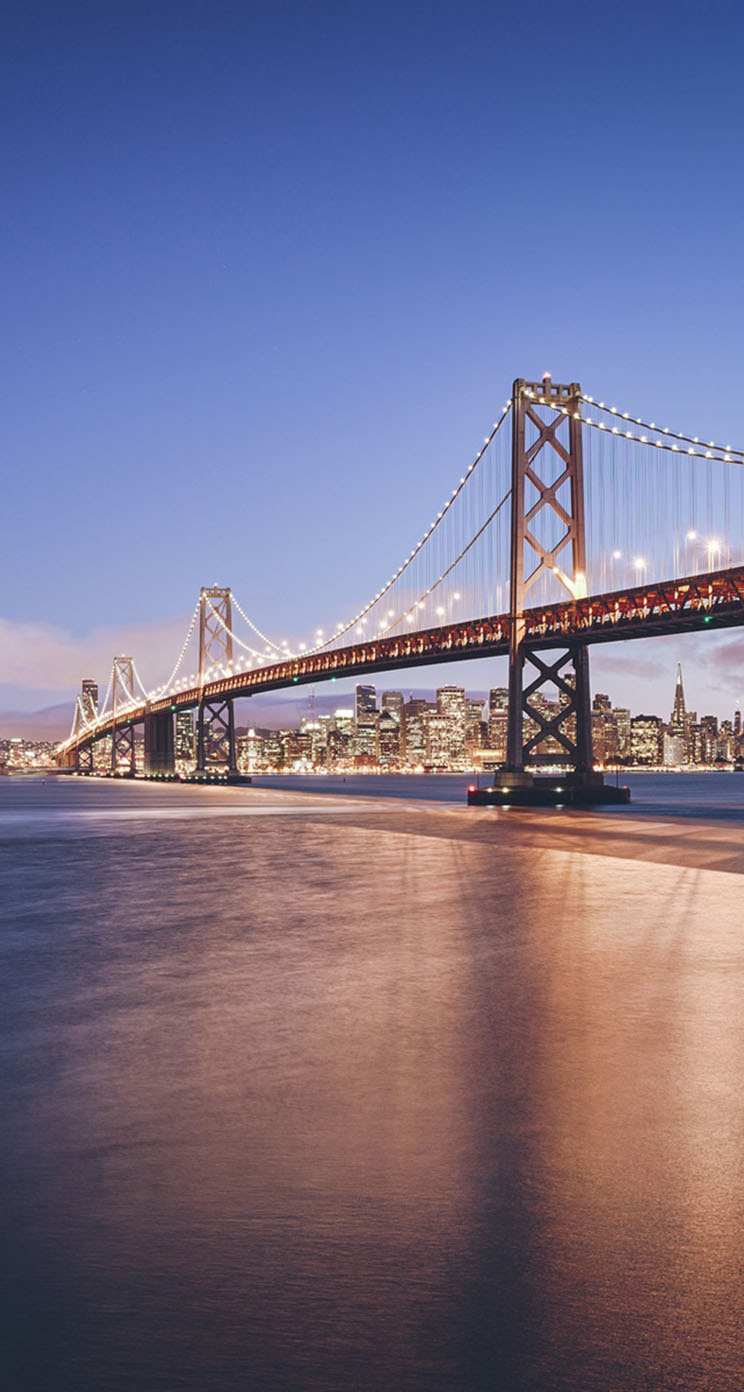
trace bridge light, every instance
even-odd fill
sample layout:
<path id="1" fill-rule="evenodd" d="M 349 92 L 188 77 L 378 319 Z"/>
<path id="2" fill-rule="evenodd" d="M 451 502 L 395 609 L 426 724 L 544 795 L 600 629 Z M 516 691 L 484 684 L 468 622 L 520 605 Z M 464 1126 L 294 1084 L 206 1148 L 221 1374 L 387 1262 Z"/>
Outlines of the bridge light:
<path id="1" fill-rule="evenodd" d="M 686 537 L 687 540 L 697 540 L 697 534 L 695 530 L 691 530 L 687 532 Z"/>

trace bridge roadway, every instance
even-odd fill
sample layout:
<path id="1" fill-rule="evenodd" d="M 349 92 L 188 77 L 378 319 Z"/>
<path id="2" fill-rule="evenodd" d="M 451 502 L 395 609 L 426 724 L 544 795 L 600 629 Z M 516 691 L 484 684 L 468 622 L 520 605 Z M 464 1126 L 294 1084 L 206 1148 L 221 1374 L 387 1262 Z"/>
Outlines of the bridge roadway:
<path id="1" fill-rule="evenodd" d="M 744 566 L 664 582 L 629 587 L 609 593 L 524 610 L 526 648 L 534 650 L 556 648 L 576 640 L 593 644 L 744 625 Z M 261 692 L 382 671 L 508 654 L 510 617 L 504 614 L 361 642 L 256 668 L 179 691 L 149 704 L 144 701 L 116 712 L 117 729 L 143 722 L 147 710 L 154 713 L 197 707 L 202 699 L 246 697 Z M 76 750 L 110 733 L 115 721 L 111 713 L 91 732 L 85 730 L 59 747 L 58 762 L 67 763 Z"/>

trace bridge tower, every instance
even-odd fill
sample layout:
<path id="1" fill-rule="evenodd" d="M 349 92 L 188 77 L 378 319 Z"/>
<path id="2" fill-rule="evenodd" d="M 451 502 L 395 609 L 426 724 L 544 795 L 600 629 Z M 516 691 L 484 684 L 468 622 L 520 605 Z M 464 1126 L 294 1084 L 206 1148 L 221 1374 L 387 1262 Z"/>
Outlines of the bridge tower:
<path id="1" fill-rule="evenodd" d="M 214 586 L 201 588 L 199 612 L 199 686 L 201 692 L 213 668 L 217 674 L 232 670 L 233 656 L 231 591 L 229 587 Z M 233 702 L 231 698 L 215 697 L 208 699 L 200 695 L 197 724 L 197 775 L 224 773 L 234 776 L 237 771 Z"/>
<path id="2" fill-rule="evenodd" d="M 592 747 L 588 655 L 585 643 L 575 640 L 558 652 L 540 653 L 525 644 L 524 610 L 529 592 L 546 573 L 553 576 L 567 596 L 576 599 L 586 594 L 586 554 L 581 419 L 581 393 L 580 384 L 558 385 L 547 374 L 539 384 L 517 379 L 513 385 L 509 691 L 506 770 L 519 778 L 539 742 L 552 735 L 577 774 L 585 776 L 592 772 Z M 546 685 L 558 690 L 560 705 L 557 713 L 547 717 L 533 699 Z M 529 716 L 535 731 L 525 736 L 524 716 Z M 528 662 L 534 671 L 526 673 Z"/>
<path id="3" fill-rule="evenodd" d="M 111 697 L 112 704 L 111 755 L 111 773 L 123 771 L 133 777 L 135 773 L 135 749 L 134 728 L 132 724 L 117 726 L 117 714 L 133 703 L 135 699 L 133 659 L 127 655 L 113 658 Z"/>

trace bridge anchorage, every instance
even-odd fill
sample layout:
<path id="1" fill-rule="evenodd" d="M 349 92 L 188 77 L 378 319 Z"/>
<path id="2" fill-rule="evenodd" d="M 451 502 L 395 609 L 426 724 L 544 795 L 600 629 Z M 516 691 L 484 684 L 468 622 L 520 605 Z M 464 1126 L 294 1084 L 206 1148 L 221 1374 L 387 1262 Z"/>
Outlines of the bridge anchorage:
<path id="1" fill-rule="evenodd" d="M 560 645 L 527 636 L 525 614 L 527 594 L 540 578 L 549 572 L 572 601 L 586 597 L 586 540 L 581 416 L 582 392 L 579 384 L 558 385 L 547 375 L 538 383 L 515 379 L 512 396 L 512 450 L 507 762 L 495 771 L 492 786 L 468 790 L 469 805 L 591 805 L 628 802 L 629 788 L 606 785 L 603 774 L 593 769 L 588 649 L 586 643 L 576 637 Z M 538 776 L 524 767 L 539 745 L 551 736 L 560 747 L 569 772 Z M 547 687 L 558 690 L 560 700 L 548 717 L 532 699 Z M 531 732 L 525 733 L 525 716 Z"/>

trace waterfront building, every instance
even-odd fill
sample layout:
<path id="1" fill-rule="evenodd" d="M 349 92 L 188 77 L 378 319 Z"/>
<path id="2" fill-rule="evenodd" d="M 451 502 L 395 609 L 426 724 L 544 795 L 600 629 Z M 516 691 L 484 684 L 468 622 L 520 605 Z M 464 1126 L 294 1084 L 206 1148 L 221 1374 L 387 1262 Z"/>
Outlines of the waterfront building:
<path id="1" fill-rule="evenodd" d="M 659 717 L 651 715 L 642 715 L 631 718 L 631 759 L 634 764 L 653 766 L 659 766 L 663 759 L 663 723 Z"/>
<path id="2" fill-rule="evenodd" d="M 663 733 L 663 765 L 677 769 L 688 762 L 689 740 L 687 732 L 675 732 L 670 728 Z"/>
<path id="3" fill-rule="evenodd" d="M 723 720 L 720 725 L 719 732 L 717 757 L 719 762 L 731 763 L 735 757 L 735 741 L 732 721 L 727 720 Z"/>
<path id="4" fill-rule="evenodd" d="M 466 696 L 464 688 L 453 686 L 447 686 L 437 689 L 437 715 L 444 718 L 446 722 L 446 733 L 444 737 L 445 755 L 444 763 L 451 768 L 464 767 L 466 762 L 466 740 L 467 718 Z"/>
<path id="5" fill-rule="evenodd" d="M 619 762 L 628 762 L 631 758 L 631 714 L 629 709 L 616 707 L 613 711 L 613 718 L 615 723 L 617 746 L 617 757 Z"/>
<path id="6" fill-rule="evenodd" d="M 483 711 L 483 703 L 482 699 L 468 698 L 466 704 L 465 752 L 467 764 L 472 767 L 478 752 L 486 745 L 488 726 L 482 719 Z"/>
<path id="7" fill-rule="evenodd" d="M 433 707 L 427 700 L 411 698 L 403 707 L 403 746 L 406 762 L 409 767 L 416 767 L 425 763 L 428 757 L 428 720 Z"/>
<path id="8" fill-rule="evenodd" d="M 194 761 L 195 757 L 194 724 L 193 712 L 189 710 L 179 710 L 176 715 L 175 728 L 175 758 L 176 762 L 188 764 Z"/>
<path id="9" fill-rule="evenodd" d="M 381 711 L 386 711 L 392 714 L 399 726 L 402 726 L 403 716 L 403 704 L 404 700 L 402 692 L 396 691 L 386 691 L 381 694 Z"/>
<path id="10" fill-rule="evenodd" d="M 310 759 L 313 767 L 322 767 L 325 761 L 327 748 L 327 730 L 324 722 L 319 719 L 304 719 L 301 723 L 301 732 L 309 737 Z"/>
<path id="11" fill-rule="evenodd" d="M 372 762 L 376 759 L 378 750 L 377 739 L 377 731 L 378 713 L 376 703 L 376 691 L 374 685 L 364 685 L 358 684 L 355 689 L 354 724 L 355 728 L 354 749 L 355 759 L 362 762 Z"/>
<path id="12" fill-rule="evenodd" d="M 237 738 L 236 745 L 237 763 L 241 771 L 249 774 L 260 770 L 265 767 L 265 746 L 266 742 L 263 732 L 251 728 L 243 735 Z"/>
<path id="13" fill-rule="evenodd" d="M 350 708 L 337 708 L 333 717 L 333 729 L 352 738 L 354 730 L 354 711 Z"/>
<path id="14" fill-rule="evenodd" d="M 700 735 L 701 763 L 712 764 L 716 762 L 718 754 L 718 721 L 716 717 L 711 715 L 701 717 L 700 724 Z"/>
<path id="15" fill-rule="evenodd" d="M 377 714 L 376 695 L 376 689 L 374 685 L 367 685 L 357 684 L 355 688 L 355 698 L 354 715 L 356 723 L 372 718 Z"/>
<path id="16" fill-rule="evenodd" d="M 508 714 L 508 690 L 504 688 L 496 688 L 489 691 L 488 710 L 488 749 L 495 754 L 500 762 L 504 762 L 506 758 Z"/>
<path id="17" fill-rule="evenodd" d="M 380 713 L 378 720 L 378 738 L 379 760 L 381 767 L 388 769 L 397 768 L 400 762 L 401 727 L 391 710 L 383 709 Z"/>
<path id="18" fill-rule="evenodd" d="M 619 754 L 618 745 L 618 731 L 617 724 L 609 696 L 604 693 L 597 693 L 593 699 L 591 717 L 593 749 L 595 763 L 605 766 L 617 762 Z"/>
<path id="19" fill-rule="evenodd" d="M 284 732 L 280 730 L 268 730 L 264 742 L 264 751 L 267 768 L 277 771 L 282 771 L 285 765 L 285 743 L 283 739 Z"/>
<path id="20" fill-rule="evenodd" d="M 691 719 L 686 710 L 681 665 L 677 664 L 677 668 L 673 708 L 669 723 L 669 736 L 676 741 L 675 748 L 680 757 L 673 760 L 677 765 L 689 762 L 690 752 L 690 731 Z"/>
<path id="21" fill-rule="evenodd" d="M 428 713 L 427 726 L 427 750 L 426 761 L 433 768 L 445 770 L 451 766 L 450 750 L 451 732 L 448 716 L 435 710 Z"/>

